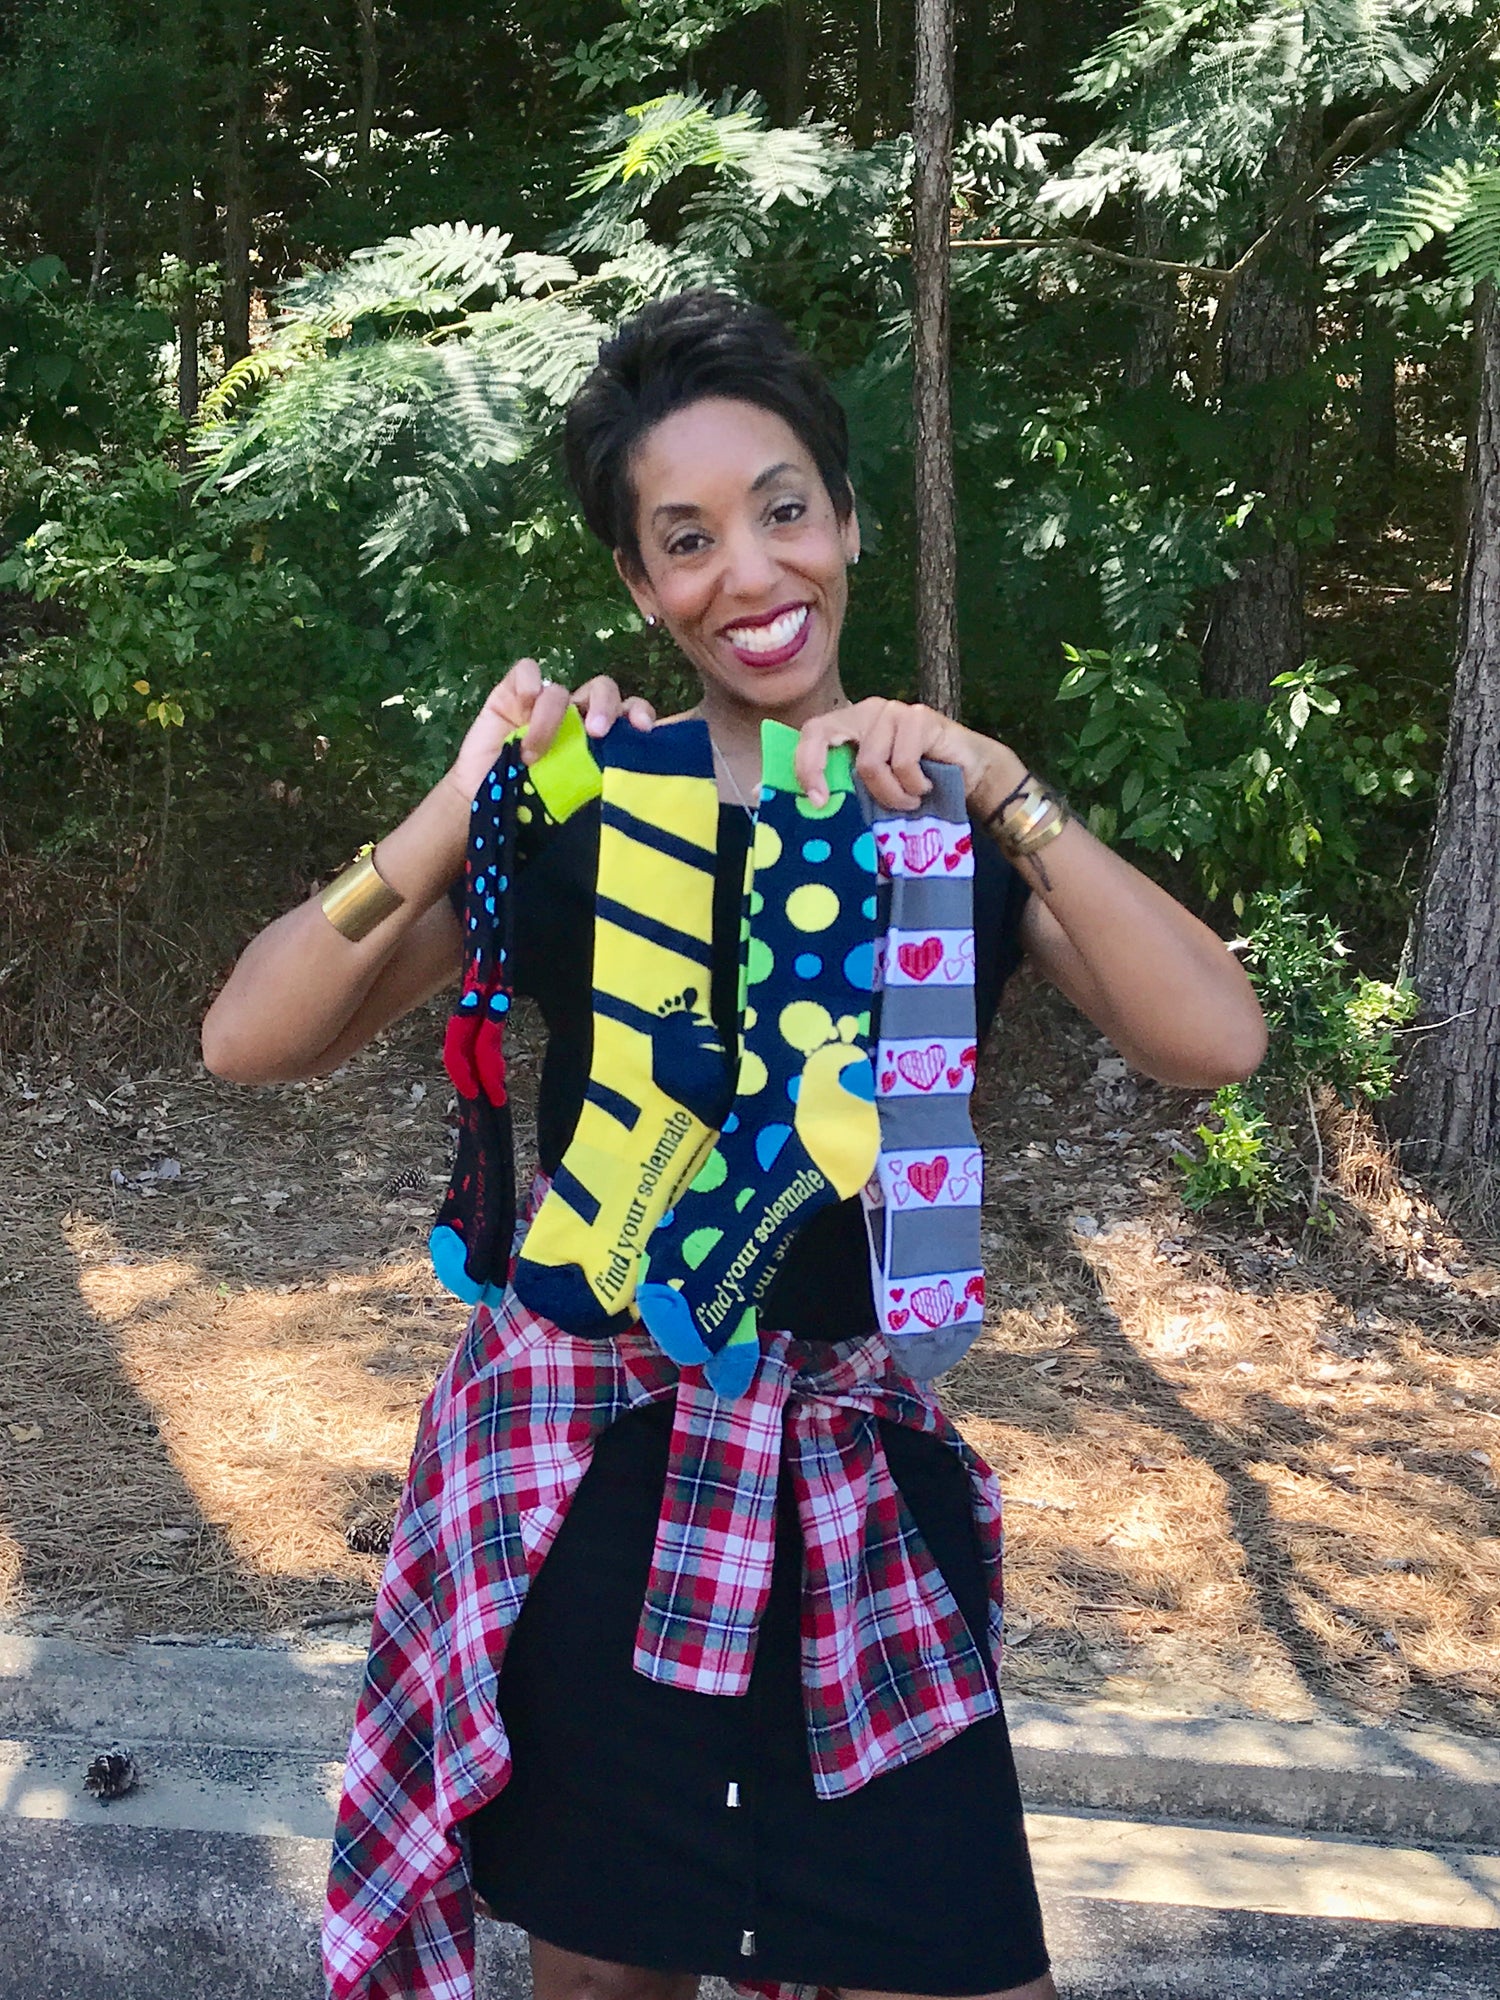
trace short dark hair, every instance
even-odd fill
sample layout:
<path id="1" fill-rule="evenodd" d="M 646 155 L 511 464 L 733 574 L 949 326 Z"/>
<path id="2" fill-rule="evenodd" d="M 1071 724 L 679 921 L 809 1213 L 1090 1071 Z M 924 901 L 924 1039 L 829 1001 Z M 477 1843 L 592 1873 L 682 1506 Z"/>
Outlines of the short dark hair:
<path id="1" fill-rule="evenodd" d="M 565 425 L 565 464 L 588 527 L 634 571 L 641 569 L 630 461 L 635 447 L 645 433 L 671 413 L 708 397 L 725 397 L 760 406 L 786 421 L 813 458 L 840 521 L 848 519 L 854 500 L 848 477 L 848 435 L 846 414 L 817 365 L 770 310 L 707 289 L 688 291 L 651 303 L 624 323 L 601 346 L 596 366 L 569 404 Z"/>

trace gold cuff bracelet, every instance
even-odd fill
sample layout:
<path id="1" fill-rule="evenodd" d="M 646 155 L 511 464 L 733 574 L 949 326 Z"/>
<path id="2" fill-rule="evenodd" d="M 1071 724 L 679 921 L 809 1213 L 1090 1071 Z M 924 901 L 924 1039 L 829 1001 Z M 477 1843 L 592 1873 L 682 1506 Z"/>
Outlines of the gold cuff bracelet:
<path id="1" fill-rule="evenodd" d="M 401 905 L 404 899 L 383 880 L 374 863 L 372 845 L 367 845 L 356 860 L 337 877 L 320 895 L 320 905 L 329 922 L 349 941 L 359 943 Z"/>
<path id="2" fill-rule="evenodd" d="M 1071 815 L 1065 801 L 1028 772 L 1020 784 L 1008 795 L 988 818 L 986 823 L 1006 857 L 1012 861 L 1032 856 L 1058 836 Z"/>

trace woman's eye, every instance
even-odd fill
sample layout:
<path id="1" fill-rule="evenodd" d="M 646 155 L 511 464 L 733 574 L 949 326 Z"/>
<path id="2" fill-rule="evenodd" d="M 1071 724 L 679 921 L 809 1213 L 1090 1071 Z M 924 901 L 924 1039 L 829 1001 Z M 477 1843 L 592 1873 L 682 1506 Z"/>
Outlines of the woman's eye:
<path id="1" fill-rule="evenodd" d="M 707 545 L 707 537 L 699 531 L 690 531 L 668 544 L 668 554 L 672 556 L 688 556 L 696 554 Z"/>
<path id="2" fill-rule="evenodd" d="M 786 499 L 776 504 L 770 515 L 772 522 L 779 525 L 792 523 L 802 518 L 806 511 L 805 503 L 799 499 Z"/>

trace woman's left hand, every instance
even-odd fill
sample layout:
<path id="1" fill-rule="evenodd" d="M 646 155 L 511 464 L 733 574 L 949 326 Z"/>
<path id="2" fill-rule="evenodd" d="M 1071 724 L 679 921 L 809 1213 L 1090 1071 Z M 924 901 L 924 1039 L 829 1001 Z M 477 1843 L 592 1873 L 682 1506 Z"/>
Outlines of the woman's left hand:
<path id="1" fill-rule="evenodd" d="M 797 776 L 804 792 L 814 804 L 827 803 L 826 762 L 829 749 L 838 743 L 856 746 L 855 769 L 874 801 L 892 810 L 903 811 L 914 809 L 930 789 L 930 781 L 921 770 L 921 758 L 957 765 L 963 772 L 967 799 L 995 803 L 1025 775 L 1025 767 L 1011 749 L 924 705 L 873 697 L 814 717 L 802 727 L 795 758 Z"/>

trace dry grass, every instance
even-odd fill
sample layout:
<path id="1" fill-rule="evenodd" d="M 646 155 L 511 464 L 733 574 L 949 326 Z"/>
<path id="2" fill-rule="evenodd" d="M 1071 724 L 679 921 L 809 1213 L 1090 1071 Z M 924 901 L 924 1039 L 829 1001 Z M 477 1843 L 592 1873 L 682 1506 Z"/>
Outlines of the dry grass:
<path id="1" fill-rule="evenodd" d="M 1495 1728 L 1500 1600 L 1499 1273 L 1399 1179 L 1369 1126 L 1329 1123 L 1342 1226 L 1327 1245 L 1207 1225 L 1180 1212 L 1169 1156 L 1195 1119 L 1192 1099 L 1096 1075 L 1101 1049 L 1063 1007 L 1020 993 L 976 1111 L 992 1165 L 985 1228 L 994 1310 L 983 1341 L 943 1385 L 948 1405 L 1001 1472 L 1007 1490 L 1013 1686 L 1302 1713 L 1321 1706 Z M 432 1281 L 421 1247 L 448 1161 L 435 1019 L 425 1018 L 327 1083 L 248 1094 L 184 1075 L 63 1077 L 55 1064 L 0 1083 L 0 1610 L 34 1630 L 261 1632 L 369 1602 L 379 1556 L 357 1553 L 403 1472 L 418 1407 L 460 1328 L 462 1312 Z M 425 1193 L 383 1202 L 384 1185 L 410 1166 L 427 1175 Z M 166 1158 L 180 1175 L 143 1179 Z"/>

